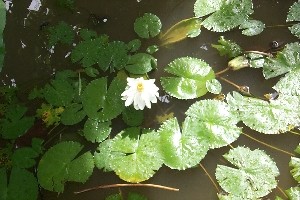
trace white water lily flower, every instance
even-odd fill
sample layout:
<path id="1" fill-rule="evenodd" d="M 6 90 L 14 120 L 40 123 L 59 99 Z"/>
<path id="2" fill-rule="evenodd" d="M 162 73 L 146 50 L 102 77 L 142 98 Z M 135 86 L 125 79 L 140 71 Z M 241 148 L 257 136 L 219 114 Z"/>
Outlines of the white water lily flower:
<path id="1" fill-rule="evenodd" d="M 155 79 L 144 80 L 144 79 L 145 78 L 142 77 L 138 78 L 127 78 L 127 86 L 124 92 L 120 95 L 122 96 L 122 100 L 125 100 L 125 106 L 129 106 L 129 105 L 133 104 L 135 109 L 138 110 L 143 110 L 146 105 L 147 108 L 151 108 L 151 103 L 157 103 L 157 98 L 159 95 L 158 90 L 160 89 L 154 84 L 155 80 Z"/>

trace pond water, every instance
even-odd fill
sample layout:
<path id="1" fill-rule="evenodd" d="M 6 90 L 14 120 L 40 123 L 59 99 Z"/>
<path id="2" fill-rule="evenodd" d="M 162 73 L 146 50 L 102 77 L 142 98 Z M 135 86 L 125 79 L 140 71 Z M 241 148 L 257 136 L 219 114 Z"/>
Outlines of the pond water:
<path id="1" fill-rule="evenodd" d="M 42 6 L 36 11 L 26 9 L 30 6 L 31 0 L 12 0 L 13 5 L 7 15 L 7 22 L 5 32 L 6 55 L 4 68 L 1 73 L 1 84 L 10 85 L 16 84 L 20 89 L 24 99 L 26 95 L 34 86 L 43 84 L 52 77 L 55 72 L 64 69 L 75 69 L 80 68 L 80 64 L 73 64 L 67 55 L 71 47 L 62 45 L 54 49 L 54 53 L 50 53 L 45 42 L 47 38 L 44 27 L 54 25 L 62 20 L 74 26 L 90 28 L 100 34 L 104 33 L 110 36 L 111 40 L 117 40 L 128 42 L 137 37 L 133 29 L 133 24 L 136 18 L 141 16 L 146 12 L 156 14 L 162 21 L 164 31 L 179 21 L 193 16 L 193 6 L 196 0 L 143 0 L 139 2 L 135 0 L 91 0 L 87 1 L 77 0 L 74 11 L 57 7 L 54 1 L 42 1 Z M 211 65 L 215 71 L 220 71 L 227 66 L 228 59 L 220 56 L 216 50 L 211 47 L 212 43 L 216 43 L 220 36 L 224 35 L 226 39 L 234 40 L 246 50 L 256 50 L 263 51 L 269 48 L 272 41 L 277 41 L 281 43 L 289 43 L 297 40 L 286 27 L 268 28 L 258 36 L 248 37 L 242 35 L 240 30 L 235 29 L 225 33 L 215 33 L 203 29 L 199 37 L 182 41 L 171 45 L 165 48 L 161 47 L 159 51 L 153 55 L 158 59 L 158 70 L 150 74 L 151 78 L 159 78 L 163 73 L 163 67 L 176 58 L 187 56 L 201 58 Z M 138 192 L 152 200 L 163 200 L 167 199 L 178 200 L 188 199 L 193 200 L 212 200 L 217 199 L 216 190 L 201 166 L 183 171 L 172 170 L 163 166 L 151 179 L 145 182 L 179 188 L 180 192 L 175 192 L 145 187 L 133 188 L 121 188 L 122 193 L 133 192 Z M 42 190 L 39 199 L 44 200 L 60 199 L 65 200 L 77 200 L 81 199 L 92 200 L 104 199 L 107 195 L 118 192 L 118 189 L 104 189 L 92 191 L 76 195 L 72 192 L 99 185 L 105 185 L 119 183 L 124 183 L 113 173 L 104 173 L 99 170 L 95 169 L 91 178 L 84 184 L 66 183 L 64 194 L 59 194 Z M 261 20 L 268 26 L 285 24 L 286 16 L 288 9 L 295 0 L 253 0 L 255 12 L 253 18 Z M 244 85 L 250 87 L 250 92 L 257 96 L 272 92 L 271 88 L 277 80 L 265 80 L 260 69 L 244 69 L 239 71 L 227 73 L 223 76 L 239 85 Z M 280 170 L 279 183 L 280 188 L 286 189 L 297 184 L 290 175 L 288 164 L 291 156 L 271 149 L 242 135 L 231 145 L 235 147 L 244 145 L 252 149 L 263 149 L 275 160 Z M 158 115 L 174 112 L 175 116 L 182 120 L 186 110 L 194 101 L 185 101 L 169 98 L 170 103 L 159 103 L 145 113 L 145 127 L 157 128 L 158 126 L 154 119 Z M 299 137 L 289 133 L 282 135 L 267 135 L 259 134 L 248 129 L 243 129 L 246 133 L 273 146 L 292 152 L 299 143 Z M 201 162 L 210 175 L 214 177 L 216 166 L 225 162 L 222 155 L 230 150 L 230 146 L 219 149 L 211 150 Z M 224 95 L 236 89 L 222 81 Z M 273 199 L 277 195 L 283 196 L 277 187 L 266 199 Z M 159 42 L 156 38 L 142 42 L 146 46 Z M 70 134 L 66 133 L 63 137 L 72 138 L 71 130 L 67 130 Z M 115 134 L 119 131 L 121 127 L 115 127 Z M 45 132 L 43 128 L 35 130 Z M 98 22 L 93 21 L 96 15 Z M 204 98 L 211 98 L 207 94 Z M 40 136 L 40 133 L 33 133 Z"/>

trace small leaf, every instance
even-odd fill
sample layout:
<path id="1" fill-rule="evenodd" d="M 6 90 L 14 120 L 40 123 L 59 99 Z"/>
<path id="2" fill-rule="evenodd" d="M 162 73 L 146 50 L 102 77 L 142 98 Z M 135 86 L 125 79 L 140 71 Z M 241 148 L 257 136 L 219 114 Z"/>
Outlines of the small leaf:
<path id="1" fill-rule="evenodd" d="M 113 170 L 111 167 L 110 159 L 107 158 L 111 158 L 112 144 L 112 139 L 108 139 L 108 140 L 103 141 L 99 146 L 94 154 L 95 166 L 99 169 L 103 169 L 104 172 L 113 171 Z M 120 154 L 118 155 L 120 156 L 124 155 L 121 153 L 113 152 L 112 156 L 116 156 L 116 154 Z"/>
<path id="2" fill-rule="evenodd" d="M 291 71 L 300 67 L 300 44 L 297 42 L 294 43 L 291 43 L 287 44 L 283 50 L 276 55 L 276 58 L 266 58 L 263 68 L 263 73 L 266 79 L 273 78 Z"/>
<path id="3" fill-rule="evenodd" d="M 173 60 L 164 70 L 178 77 L 161 77 L 161 82 L 162 86 L 167 93 L 179 99 L 191 99 L 199 97 L 205 95 L 207 92 L 206 81 L 214 79 L 215 75 L 211 67 L 206 63 L 200 59 L 187 57 L 184 57 Z"/>
<path id="4" fill-rule="evenodd" d="M 94 78 L 98 76 L 96 75 L 99 75 L 99 71 L 95 68 L 91 67 L 87 67 L 85 68 L 84 69 L 85 73 L 89 76 Z"/>
<path id="5" fill-rule="evenodd" d="M 85 111 L 83 109 L 82 105 L 77 103 L 72 103 L 74 104 L 71 104 L 65 108 L 61 115 L 61 120 L 62 124 L 67 125 L 73 125 L 78 123 L 83 120 L 86 115 Z"/>
<path id="6" fill-rule="evenodd" d="M 52 80 L 50 83 L 46 84 L 42 91 L 43 91 L 43 95 L 47 102 L 53 106 L 57 106 L 57 107 L 61 106 L 65 106 L 69 105 L 72 101 L 74 97 L 75 92 L 73 87 L 69 81 L 65 79 L 55 78 L 57 79 Z"/>
<path id="7" fill-rule="evenodd" d="M 277 182 L 275 178 L 280 174 L 275 162 L 263 151 L 257 149 L 252 152 L 249 148 L 241 147 L 236 147 L 238 148 L 231 149 L 228 154 L 224 154 L 224 158 L 237 168 L 223 166 L 225 165 L 218 165 L 216 171 L 216 178 L 223 190 L 228 193 L 229 199 L 241 199 L 248 200 L 257 199 L 265 196 L 270 193 L 272 189 L 276 188 Z"/>
<path id="8" fill-rule="evenodd" d="M 140 49 L 141 45 L 141 40 L 137 39 L 135 39 L 131 41 L 127 44 L 127 49 L 131 52 L 135 52 Z"/>
<path id="9" fill-rule="evenodd" d="M 82 94 L 82 100 L 83 108 L 87 115 L 91 118 L 97 118 L 97 112 L 103 107 L 107 90 L 107 78 L 103 77 L 103 78 L 96 79 L 90 82 L 86 87 Z"/>
<path id="10" fill-rule="evenodd" d="M 71 55 L 71 59 L 73 63 L 80 61 L 80 62 L 84 68 L 89 67 L 97 63 L 98 63 L 100 52 L 104 51 L 104 47 L 108 44 L 108 36 L 104 35 L 99 36 L 99 37 L 87 40 L 82 41 L 78 44 L 75 47 L 72 51 Z"/>
<path id="11" fill-rule="evenodd" d="M 4 140 L 5 139 L 15 139 L 24 134 L 25 134 L 28 129 L 33 126 L 34 122 L 34 117 L 30 117 L 24 116 L 27 111 L 27 108 L 19 105 L 11 105 L 7 110 L 5 114 L 5 118 L 1 120 L 0 121 L 0 132 Z"/>
<path id="12" fill-rule="evenodd" d="M 93 31 L 86 29 L 81 29 L 80 32 L 80 37 L 84 40 L 91 40 L 97 37 L 97 33 L 94 31 Z"/>
<path id="13" fill-rule="evenodd" d="M 211 30 L 217 32 L 224 32 L 232 29 L 240 25 L 246 21 L 249 17 L 249 15 L 253 13 L 253 9 L 252 1 L 250 0 L 232 0 L 230 1 L 220 1 L 222 2 L 217 1 L 215 5 L 210 3 L 210 7 L 209 12 L 204 14 L 207 14 L 213 12 L 213 13 L 205 19 L 202 23 L 203 26 L 209 30 Z M 198 0 L 195 4 L 196 4 L 202 1 Z M 197 16 L 198 13 L 195 13 L 197 18 L 201 16 Z M 198 7 L 200 6 L 196 6 L 194 7 Z M 204 0 L 207 1 L 209 0 Z"/>
<path id="14" fill-rule="evenodd" d="M 137 193 L 131 192 L 129 192 L 127 199 L 128 200 L 147 200 L 147 198 L 143 195 Z"/>
<path id="15" fill-rule="evenodd" d="M 36 163 L 36 162 L 34 159 L 38 157 L 39 155 L 35 150 L 29 147 L 24 147 L 22 148 L 16 149 L 13 154 L 11 160 L 12 158 L 12 164 L 14 167 L 23 168 L 25 168 L 24 169 L 33 167 Z"/>
<path id="16" fill-rule="evenodd" d="M 193 133 L 190 133 L 190 128 L 187 123 L 183 124 L 182 133 L 181 132 L 176 117 L 168 120 L 163 123 L 158 131 L 161 139 L 161 152 L 164 158 L 164 164 L 172 169 L 183 170 L 193 167 L 199 163 L 205 156 L 208 150 L 208 144 L 202 141 L 193 135 Z"/>
<path id="17" fill-rule="evenodd" d="M 155 15 L 151 13 L 146 13 L 141 17 L 136 19 L 134 23 L 134 29 L 137 34 L 142 38 L 147 38 L 154 37 L 158 35 L 161 29 L 162 25 L 160 19 Z"/>
<path id="18" fill-rule="evenodd" d="M 130 126 L 139 126 L 143 123 L 144 117 L 144 112 L 141 110 L 137 110 L 132 106 L 130 106 L 125 108 L 122 114 L 122 118 L 125 123 Z"/>
<path id="19" fill-rule="evenodd" d="M 157 60 L 152 56 L 148 54 L 144 53 L 138 53 L 129 57 L 129 59 L 125 68 L 129 73 L 136 74 L 145 74 L 157 67 Z"/>
<path id="20" fill-rule="evenodd" d="M 265 24 L 262 22 L 258 20 L 248 20 L 246 21 L 239 26 L 239 29 L 245 29 L 242 32 L 242 34 L 248 36 L 252 36 L 260 34 L 264 29 L 265 28 Z"/>
<path id="21" fill-rule="evenodd" d="M 33 138 L 31 144 L 33 150 L 40 155 L 44 151 L 43 142 L 45 141 L 39 138 Z"/>
<path id="22" fill-rule="evenodd" d="M 214 79 L 206 81 L 206 87 L 209 92 L 215 94 L 220 94 L 222 89 L 222 86 L 220 82 L 216 79 Z"/>
<path id="23" fill-rule="evenodd" d="M 201 31 L 201 23 L 202 21 L 198 18 L 188 18 L 190 19 L 185 19 L 177 23 L 170 28 L 164 33 L 160 35 L 161 46 L 164 46 L 172 44 L 180 41 L 185 39 L 189 37 L 195 37 L 199 35 Z"/>
<path id="24" fill-rule="evenodd" d="M 206 0 L 197 0 L 194 5 L 194 12 L 196 17 L 202 17 L 212 13 L 220 9 L 223 3 L 223 0 L 216 0 L 212 1 Z"/>
<path id="25" fill-rule="evenodd" d="M 53 108 L 53 106 L 49 104 L 46 104 L 42 103 L 41 108 L 36 110 L 36 113 L 37 117 L 41 118 L 42 120 L 45 124 L 48 127 L 52 125 L 57 125 L 59 124 L 61 120 L 60 116 L 64 109 L 63 107 Z"/>
<path id="26" fill-rule="evenodd" d="M 99 143 L 105 140 L 109 135 L 111 131 L 111 122 L 100 122 L 97 120 L 91 119 L 89 118 L 86 122 L 84 126 L 83 133 L 84 136 L 88 141 L 95 142 Z"/>
<path id="27" fill-rule="evenodd" d="M 226 99 L 229 105 L 234 109 L 238 111 L 240 119 L 242 120 L 244 124 L 252 129 L 265 134 L 278 134 L 283 133 L 291 129 L 289 128 L 300 124 L 300 120 L 298 112 L 294 108 L 299 106 L 299 98 L 295 96 L 280 95 L 278 99 L 274 100 L 270 100 L 270 103 L 263 100 L 250 97 L 245 97 L 240 94 L 234 91 L 233 94 L 234 95 L 228 94 Z"/>
<path id="28" fill-rule="evenodd" d="M 152 46 L 147 47 L 146 52 L 150 54 L 152 54 L 158 51 L 159 50 L 159 46 L 155 45 L 150 45 Z"/>
<path id="29" fill-rule="evenodd" d="M 220 55 L 222 56 L 226 55 L 230 58 L 232 58 L 236 57 L 242 53 L 242 49 L 239 45 L 234 42 L 230 41 L 232 40 L 226 40 L 222 35 L 218 41 L 219 44 L 212 44 L 212 47 L 217 49 L 218 50 Z"/>
<path id="30" fill-rule="evenodd" d="M 64 183 L 68 181 L 85 182 L 93 172 L 94 164 L 92 153 L 88 152 L 78 157 L 79 152 L 83 149 L 82 145 L 76 142 L 61 142 L 51 148 L 44 154 L 39 163 L 37 176 L 39 180 L 40 185 L 45 189 L 58 192 L 63 192 L 64 188 Z"/>
<path id="31" fill-rule="evenodd" d="M 125 66 L 128 60 L 128 54 L 127 56 L 128 49 L 127 51 L 128 47 L 124 42 L 118 41 L 115 41 L 111 42 L 106 46 L 102 49 L 99 51 L 97 62 L 100 68 L 104 71 L 108 70 L 110 67 L 110 71 L 113 72 L 115 68 L 116 69 L 120 70 L 121 69 Z"/>
<path id="32" fill-rule="evenodd" d="M 53 46 L 60 42 L 64 44 L 72 44 L 75 34 L 72 27 L 66 23 L 62 21 L 60 23 L 55 26 L 49 28 L 49 46 Z"/>
<path id="33" fill-rule="evenodd" d="M 188 126 L 201 141 L 206 141 L 210 148 L 219 148 L 227 145 L 233 142 L 241 135 L 241 129 L 235 125 L 239 122 L 238 114 L 232 109 L 224 102 L 216 100 L 201 100 L 191 105 L 185 114 L 191 118 L 186 118 L 185 122 Z"/>

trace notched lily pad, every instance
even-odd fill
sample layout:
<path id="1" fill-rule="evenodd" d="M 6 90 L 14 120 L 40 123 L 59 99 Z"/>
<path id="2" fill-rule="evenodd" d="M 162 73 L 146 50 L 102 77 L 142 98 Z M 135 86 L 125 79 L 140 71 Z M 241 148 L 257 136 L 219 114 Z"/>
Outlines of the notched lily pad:
<path id="1" fill-rule="evenodd" d="M 151 13 L 146 13 L 141 17 L 136 19 L 136 20 L 134 23 L 134 29 L 137 34 L 142 38 L 149 38 L 154 37 L 158 35 L 161 29 L 162 25 L 160 19 L 155 15 Z"/>
<path id="2" fill-rule="evenodd" d="M 270 193 L 272 189 L 276 188 L 277 184 L 276 178 L 279 174 L 279 171 L 277 167 L 275 162 L 263 151 L 257 149 L 252 151 L 248 148 L 242 147 L 239 147 L 232 149 L 223 157 L 236 167 L 230 167 L 223 165 L 218 165 L 216 171 L 216 178 L 218 182 L 224 191 L 228 193 L 228 195 L 219 194 L 219 196 L 227 196 L 231 198 L 220 198 L 223 199 L 242 199 L 247 200 L 258 199 L 263 197 Z"/>
<path id="3" fill-rule="evenodd" d="M 161 83 L 164 90 L 170 95 L 179 99 L 191 99 L 199 97 L 205 95 L 208 91 L 206 87 L 206 81 L 214 79 L 215 75 L 211 67 L 205 62 L 201 60 L 196 58 L 187 57 L 184 57 L 173 60 L 165 69 L 165 71 L 171 74 L 175 75 L 175 77 L 161 77 Z"/>

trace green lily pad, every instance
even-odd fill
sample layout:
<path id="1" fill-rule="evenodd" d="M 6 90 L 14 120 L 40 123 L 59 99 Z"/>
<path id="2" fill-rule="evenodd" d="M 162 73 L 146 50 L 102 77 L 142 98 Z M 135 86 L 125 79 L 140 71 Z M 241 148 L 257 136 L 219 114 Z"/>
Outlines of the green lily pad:
<path id="1" fill-rule="evenodd" d="M 112 128 L 109 126 L 111 126 L 111 122 L 99 122 L 98 120 L 92 119 L 89 118 L 86 122 L 84 126 L 83 133 L 84 136 L 88 141 L 95 142 L 99 143 L 103 141 L 108 137 L 110 133 Z"/>
<path id="2" fill-rule="evenodd" d="M 178 122 L 176 118 L 171 118 L 163 123 L 158 131 L 161 139 L 161 152 L 163 156 L 164 160 L 164 164 L 173 169 L 182 170 L 193 167 L 199 163 L 205 156 L 208 150 L 208 143 L 204 142 L 197 138 L 197 136 L 193 133 L 191 128 L 188 123 L 184 123 L 181 134 Z"/>
<path id="3" fill-rule="evenodd" d="M 206 87 L 209 92 L 215 94 L 220 94 L 222 89 L 222 86 L 220 82 L 216 79 L 214 79 L 206 81 Z"/>
<path id="4" fill-rule="evenodd" d="M 300 2 L 298 1 L 299 2 L 294 2 L 294 3 L 289 9 L 289 10 L 287 17 L 286 22 L 299 22 L 300 20 Z M 290 27 L 289 28 L 292 34 L 299 38 L 300 38 L 300 23 L 297 23 Z"/>
<path id="5" fill-rule="evenodd" d="M 15 150 L 13 154 L 11 160 L 12 158 L 12 164 L 14 167 L 23 168 L 25 168 L 24 169 L 33 167 L 36 163 L 36 162 L 37 161 L 33 160 L 39 156 L 39 153 L 34 150 L 33 148 L 29 147 L 22 147 L 24 148 L 19 148 Z"/>
<path id="6" fill-rule="evenodd" d="M 245 29 L 242 32 L 242 34 L 248 36 L 252 36 L 260 34 L 264 29 L 265 28 L 265 24 L 262 22 L 258 20 L 248 20 L 246 21 L 239 26 L 239 29 Z"/>
<path id="7" fill-rule="evenodd" d="M 292 156 L 290 161 L 289 164 L 289 165 L 292 169 L 290 171 L 294 179 L 299 183 L 300 183 L 300 158 Z M 300 143 L 295 150 L 296 153 L 299 154 L 300 154 Z"/>
<path id="8" fill-rule="evenodd" d="M 64 183 L 68 181 L 73 181 L 80 182 L 84 183 L 91 175 L 93 171 L 94 165 L 94 160 L 92 155 L 89 151 L 79 156 L 78 155 L 83 148 L 81 144 L 77 142 L 62 142 L 57 144 L 51 148 L 44 154 L 39 163 L 38 168 L 37 176 L 40 184 L 44 189 L 52 191 L 60 192 L 64 192 Z"/>
<path id="9" fill-rule="evenodd" d="M 206 82 L 215 78 L 214 73 L 212 69 L 208 64 L 201 60 L 196 58 L 184 57 L 173 60 L 164 70 L 176 76 L 177 77 L 161 77 L 161 83 L 164 90 L 170 95 L 179 99 L 191 99 L 199 97 L 205 95 L 208 91 L 206 87 Z"/>
<path id="10" fill-rule="evenodd" d="M 53 46 L 59 43 L 68 44 L 68 45 L 72 44 L 73 40 L 74 40 L 75 34 L 72 27 L 68 24 L 62 21 L 56 25 L 49 28 L 49 46 Z"/>
<path id="11" fill-rule="evenodd" d="M 0 120 L 0 132 L 4 140 L 5 139 L 15 139 L 24 134 L 25 134 L 28 129 L 33 126 L 34 122 L 34 117 L 29 117 L 25 116 L 26 111 L 27 113 L 27 108 L 20 105 L 13 105 L 9 106 L 6 113 L 5 114 L 5 118 Z"/>
<path id="12" fill-rule="evenodd" d="M 299 98 L 296 96 L 280 95 L 278 99 L 274 100 L 270 100 L 270 102 L 250 97 L 246 97 L 234 91 L 233 94 L 228 94 L 226 99 L 228 103 L 232 109 L 237 110 L 240 118 L 244 124 L 252 129 L 265 134 L 278 134 L 283 133 L 290 130 L 291 127 L 296 126 L 300 123 L 299 112 L 293 108 L 299 107 Z"/>
<path id="13" fill-rule="evenodd" d="M 138 53 L 129 57 L 129 59 L 125 68 L 129 73 L 136 74 L 145 74 L 151 71 L 157 67 L 157 59 L 156 59 L 152 56 L 150 54 L 142 53 Z"/>
<path id="14" fill-rule="evenodd" d="M 137 18 L 134 23 L 134 29 L 138 36 L 142 38 L 149 38 L 157 36 L 160 32 L 162 25 L 160 19 L 154 14 L 150 13 L 146 13 L 141 17 Z"/>
<path id="15" fill-rule="evenodd" d="M 216 178 L 218 182 L 224 191 L 227 192 L 229 197 L 235 197 L 233 198 L 227 198 L 230 199 L 240 199 L 249 200 L 258 199 L 263 197 L 270 193 L 272 189 L 276 188 L 277 184 L 276 178 L 279 174 L 279 171 L 277 167 L 275 162 L 263 151 L 257 149 L 252 151 L 248 148 L 242 147 L 236 147 L 238 148 L 231 149 L 228 153 L 224 155 L 224 158 L 231 163 L 234 167 L 230 167 L 222 165 L 218 165 L 216 171 Z"/>
<path id="16" fill-rule="evenodd" d="M 65 108 L 61 115 L 61 120 L 62 124 L 67 125 L 73 125 L 78 123 L 82 121 L 86 115 L 85 110 L 84 112 L 82 104 L 74 103 L 73 103 L 66 107 Z"/>
<path id="17" fill-rule="evenodd" d="M 283 77 L 279 80 L 273 88 L 274 89 L 281 94 L 289 95 L 300 96 L 300 69 L 296 69 L 288 73 Z"/>
<path id="18" fill-rule="evenodd" d="M 199 139 L 199 140 L 206 141 L 210 148 L 219 148 L 227 145 L 233 142 L 240 136 L 241 132 L 241 128 L 236 125 L 239 121 L 239 119 L 236 111 L 232 109 L 224 102 L 216 100 L 201 100 L 191 105 L 187 111 L 186 110 L 186 115 L 190 117 L 185 119 L 188 120 L 190 129 L 193 130 Z"/>
<path id="19" fill-rule="evenodd" d="M 226 40 L 222 35 L 218 41 L 219 44 L 212 44 L 211 46 L 219 51 L 219 54 L 222 56 L 226 55 L 227 56 L 230 58 L 234 58 L 241 54 L 242 54 L 242 49 L 239 45 L 234 42 L 230 40 Z"/>
<path id="20" fill-rule="evenodd" d="M 285 192 L 288 196 L 289 200 L 298 200 L 300 196 L 300 187 L 292 187 L 285 191 Z"/>

